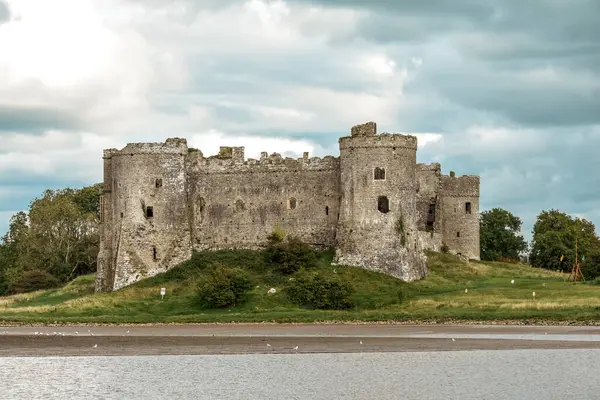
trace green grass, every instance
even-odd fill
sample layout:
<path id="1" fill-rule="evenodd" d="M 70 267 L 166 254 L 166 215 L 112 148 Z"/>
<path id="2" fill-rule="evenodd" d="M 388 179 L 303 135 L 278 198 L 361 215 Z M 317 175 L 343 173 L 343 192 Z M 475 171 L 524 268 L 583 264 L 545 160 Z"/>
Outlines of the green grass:
<path id="1" fill-rule="evenodd" d="M 326 274 L 336 273 L 351 282 L 355 289 L 352 299 L 355 307 L 349 310 L 315 310 L 300 307 L 290 302 L 282 289 L 290 277 L 276 274 L 263 265 L 260 253 L 245 250 L 198 253 L 190 260 L 167 272 L 142 281 L 112 293 L 94 293 L 94 275 L 80 277 L 62 288 L 0 298 L 0 321 L 7 323 L 189 323 L 216 322 L 284 322 L 347 321 L 489 321 L 552 322 L 594 323 L 600 320 L 600 286 L 598 282 L 580 283 L 566 282 L 567 275 L 522 265 L 482 262 L 464 262 L 448 254 L 429 253 L 429 275 L 423 280 L 407 283 L 383 274 L 352 267 L 331 266 L 332 252 L 325 252 L 320 255 L 318 270 Z M 216 264 L 245 268 L 256 284 L 245 303 L 231 308 L 215 310 L 201 308 L 195 300 L 197 286 L 207 267 Z M 161 300 L 160 287 L 168 289 L 165 298 Z M 272 296 L 266 294 L 271 287 L 277 288 L 277 293 Z"/>

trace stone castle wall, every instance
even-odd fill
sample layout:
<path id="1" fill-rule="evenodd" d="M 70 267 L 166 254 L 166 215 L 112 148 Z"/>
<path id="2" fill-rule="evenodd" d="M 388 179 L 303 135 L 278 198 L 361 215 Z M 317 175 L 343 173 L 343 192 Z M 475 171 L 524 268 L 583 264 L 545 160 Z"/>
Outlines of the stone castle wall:
<path id="1" fill-rule="evenodd" d="M 339 209 L 339 158 L 332 157 L 318 158 L 309 158 L 307 154 L 301 159 L 282 158 L 278 153 L 268 156 L 264 153 L 260 160 L 244 160 L 242 147 L 237 149 L 238 158 L 225 154 L 218 157 L 205 158 L 198 152 L 190 154 L 188 171 L 189 197 L 191 202 L 193 247 L 198 250 L 216 248 L 254 247 L 264 244 L 268 235 L 278 227 L 310 244 L 328 247 L 333 247 Z"/>
<path id="2" fill-rule="evenodd" d="M 121 150 L 109 149 L 104 152 L 104 190 L 101 202 L 101 236 L 96 287 L 97 291 L 111 291 L 165 271 L 189 258 L 194 250 L 230 248 L 257 248 L 266 244 L 267 237 L 276 227 L 312 245 L 337 248 L 335 262 L 376 270 L 407 280 L 420 279 L 427 273 L 426 260 L 423 249 L 439 250 L 444 242 L 453 252 L 479 259 L 479 227 L 477 219 L 479 204 L 479 177 L 443 177 L 439 164 L 424 165 L 416 163 L 417 138 L 410 135 L 376 133 L 376 123 L 353 126 L 351 136 L 340 138 L 340 157 L 310 158 L 306 152 L 300 159 L 284 158 L 277 154 L 262 153 L 260 159 L 245 159 L 244 147 L 222 147 L 218 155 L 206 157 L 198 150 L 188 148 L 186 139 L 169 139 L 164 143 L 131 143 Z M 471 214 L 458 214 L 466 201 L 471 204 Z"/>

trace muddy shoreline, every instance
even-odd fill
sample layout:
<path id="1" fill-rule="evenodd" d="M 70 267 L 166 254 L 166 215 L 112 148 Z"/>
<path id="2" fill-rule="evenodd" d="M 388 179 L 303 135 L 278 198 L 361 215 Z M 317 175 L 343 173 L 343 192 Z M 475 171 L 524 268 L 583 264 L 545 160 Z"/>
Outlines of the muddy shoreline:
<path id="1" fill-rule="evenodd" d="M 515 340 L 507 339 L 442 339 L 438 338 L 342 337 L 215 337 L 180 336 L 161 337 L 149 336 L 45 336 L 15 335 L 0 337 L 0 356 L 73 356 L 162 355 L 205 355 L 228 354 L 271 354 L 304 353 L 394 352 L 490 350 L 539 349 L 600 349 L 600 342 Z"/>
<path id="2" fill-rule="evenodd" d="M 86 325 L 54 327 L 14 327 L 0 326 L 0 356 L 69 356 L 166 355 L 255 354 L 319 353 L 435 351 L 497 350 L 530 349 L 600 349 L 600 328 L 585 326 L 439 325 L 342 324 L 205 324 L 201 325 L 105 326 L 94 327 Z M 567 340 L 570 334 L 580 337 L 596 336 L 599 340 L 578 340 L 575 336 Z M 499 338 L 473 338 L 468 335 L 500 335 Z M 502 337 L 502 335 L 537 335 L 526 338 Z M 420 335 L 447 335 L 447 337 L 418 337 Z"/>

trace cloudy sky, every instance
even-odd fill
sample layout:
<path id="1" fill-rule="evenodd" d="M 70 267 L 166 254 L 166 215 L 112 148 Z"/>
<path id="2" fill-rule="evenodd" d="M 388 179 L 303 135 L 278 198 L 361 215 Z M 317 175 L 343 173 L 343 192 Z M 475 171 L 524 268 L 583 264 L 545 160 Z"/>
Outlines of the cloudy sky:
<path id="1" fill-rule="evenodd" d="M 414 133 L 420 138 L 419 162 L 441 162 L 444 172 L 481 175 L 481 208 L 504 207 L 524 219 L 524 233 L 528 238 L 537 213 L 550 207 L 600 223 L 600 5 L 599 0 L 369 0 L 50 0 L 0 0 L 0 233 L 6 231 L 11 214 L 26 209 L 30 200 L 47 188 L 78 187 L 102 180 L 102 148 L 121 147 L 131 141 L 162 141 L 168 137 L 186 137 L 191 145 L 213 155 L 220 145 L 245 145 L 248 157 L 274 150 L 293 157 L 309 150 L 313 155 L 339 154 L 336 140 L 355 124 L 376 120 L 379 131 Z"/>

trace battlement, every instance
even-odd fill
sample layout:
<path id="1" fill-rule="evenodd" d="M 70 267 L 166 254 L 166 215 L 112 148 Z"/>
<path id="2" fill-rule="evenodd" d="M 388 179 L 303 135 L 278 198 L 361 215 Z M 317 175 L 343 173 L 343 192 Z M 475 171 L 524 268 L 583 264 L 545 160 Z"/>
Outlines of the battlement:
<path id="1" fill-rule="evenodd" d="M 472 175 L 455 176 L 449 175 L 442 175 L 442 182 L 441 189 L 444 196 L 455 197 L 479 197 L 480 189 L 480 177 Z"/>
<path id="2" fill-rule="evenodd" d="M 301 158 L 282 157 L 280 153 L 273 153 L 269 155 L 267 152 L 261 152 L 261 159 L 248 158 L 244 159 L 245 147 L 221 147 L 219 154 L 207 157 L 204 157 L 201 151 L 196 151 L 189 154 L 192 168 L 201 170 L 206 173 L 262 173 L 271 172 L 302 171 L 311 170 L 315 171 L 330 170 L 335 170 L 339 168 L 339 157 L 330 156 L 309 158 L 309 153 L 305 152 Z"/>
<path id="3" fill-rule="evenodd" d="M 141 154 L 176 154 L 185 155 L 188 151 L 187 140 L 178 138 L 169 138 L 163 143 L 129 143 L 122 150 L 112 149 L 105 150 L 105 157 L 108 150 L 110 157 L 119 156 L 129 156 Z"/>
<path id="4" fill-rule="evenodd" d="M 383 133 L 373 136 L 351 136 L 341 137 L 339 140 L 340 151 L 347 149 L 354 148 L 399 148 L 417 151 L 417 137 L 412 135 L 404 134 L 397 134 Z"/>

